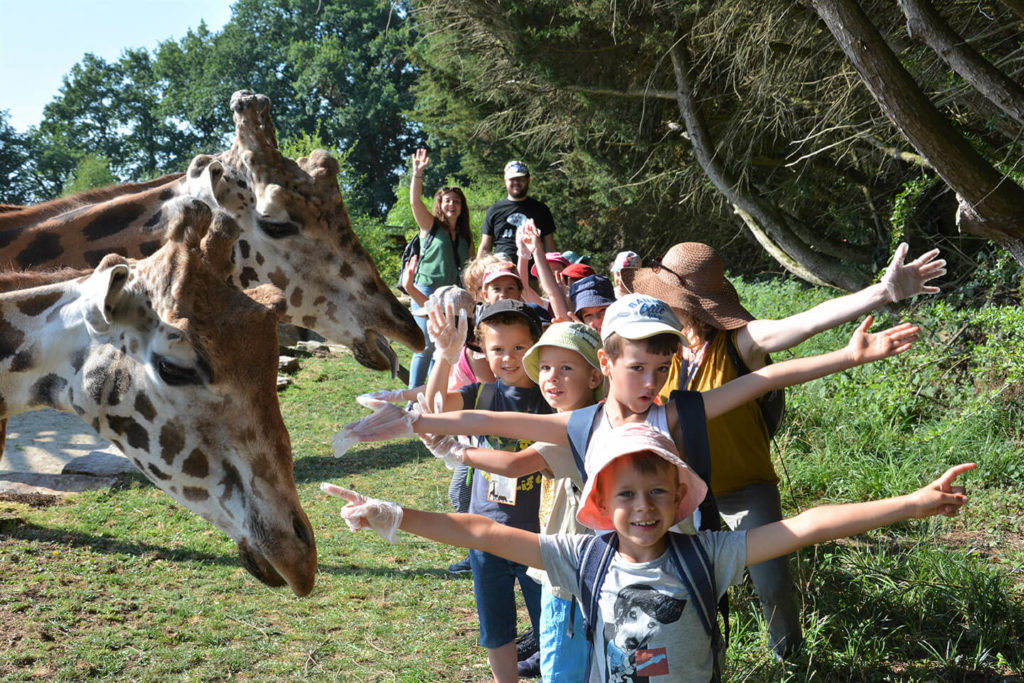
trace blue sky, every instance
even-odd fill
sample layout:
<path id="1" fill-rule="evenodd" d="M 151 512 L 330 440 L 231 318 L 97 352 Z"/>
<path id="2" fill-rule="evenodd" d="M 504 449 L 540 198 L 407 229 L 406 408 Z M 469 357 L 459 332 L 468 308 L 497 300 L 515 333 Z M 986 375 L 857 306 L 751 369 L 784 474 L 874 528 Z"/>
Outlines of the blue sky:
<path id="1" fill-rule="evenodd" d="M 230 0 L 0 0 L 0 110 L 8 110 L 10 123 L 21 132 L 40 121 L 43 107 L 57 95 L 64 76 L 88 51 L 110 62 L 118 60 L 125 48 L 145 48 L 151 50 L 160 42 L 171 38 L 179 39 L 203 20 L 212 31 L 220 30 L 230 17 Z"/>

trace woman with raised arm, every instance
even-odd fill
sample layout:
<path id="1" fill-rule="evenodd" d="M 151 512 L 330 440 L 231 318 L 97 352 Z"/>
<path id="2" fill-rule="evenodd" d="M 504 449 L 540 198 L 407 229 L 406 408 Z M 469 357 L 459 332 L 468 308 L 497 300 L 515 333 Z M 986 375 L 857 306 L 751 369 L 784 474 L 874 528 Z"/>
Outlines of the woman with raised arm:
<path id="1" fill-rule="evenodd" d="M 458 187 L 442 187 L 434 194 L 433 210 L 428 210 L 422 200 L 422 176 L 430 162 L 426 150 L 421 148 L 412 156 L 412 175 L 410 187 L 410 201 L 414 217 L 419 228 L 420 252 L 418 258 L 410 262 L 412 273 L 403 273 L 403 283 L 411 279 L 412 287 L 405 286 L 413 300 L 412 309 L 417 310 L 434 290 L 442 286 L 459 284 L 459 272 L 473 250 L 469 211 L 463 191 Z M 416 318 L 428 342 L 423 351 L 413 355 L 409 375 L 409 388 L 424 385 L 433 354 L 433 344 L 427 334 L 425 316 Z"/>

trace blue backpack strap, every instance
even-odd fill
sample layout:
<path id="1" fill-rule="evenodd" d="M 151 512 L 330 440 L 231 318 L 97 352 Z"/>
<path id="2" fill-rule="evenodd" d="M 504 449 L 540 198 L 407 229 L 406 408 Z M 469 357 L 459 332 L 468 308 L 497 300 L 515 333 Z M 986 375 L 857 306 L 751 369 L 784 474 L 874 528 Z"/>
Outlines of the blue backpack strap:
<path id="1" fill-rule="evenodd" d="M 685 392 L 673 391 L 670 399 L 676 406 L 685 449 L 687 462 L 708 485 L 708 493 L 699 506 L 702 530 L 720 530 L 723 524 L 711 488 L 711 463 L 707 432 L 706 413 L 700 392 L 690 391 Z M 718 603 L 718 611 L 722 616 L 725 627 L 724 642 L 728 644 L 729 634 L 729 603 L 727 594 L 723 594 Z"/>
<path id="2" fill-rule="evenodd" d="M 587 482 L 587 475 L 585 469 L 585 457 L 593 426 L 599 412 L 603 407 L 603 402 L 570 412 L 567 430 L 567 434 L 574 461 L 583 483 Z"/>
<path id="3" fill-rule="evenodd" d="M 695 600 L 699 618 L 711 642 L 713 657 L 713 681 L 718 682 L 721 678 L 719 658 L 726 646 L 727 640 L 723 639 L 716 610 L 721 605 L 717 599 L 717 586 L 714 573 L 714 568 L 703 546 L 695 536 L 673 532 L 667 535 L 670 558 L 679 576 Z"/>
<path id="4" fill-rule="evenodd" d="M 594 631 L 599 618 L 599 604 L 600 590 L 612 560 L 618 550 L 618 538 L 614 531 L 589 537 L 584 542 L 577 570 L 581 611 L 583 615 L 585 631 L 588 647 L 586 670 L 582 680 L 589 681 L 591 666 L 594 655 Z"/>

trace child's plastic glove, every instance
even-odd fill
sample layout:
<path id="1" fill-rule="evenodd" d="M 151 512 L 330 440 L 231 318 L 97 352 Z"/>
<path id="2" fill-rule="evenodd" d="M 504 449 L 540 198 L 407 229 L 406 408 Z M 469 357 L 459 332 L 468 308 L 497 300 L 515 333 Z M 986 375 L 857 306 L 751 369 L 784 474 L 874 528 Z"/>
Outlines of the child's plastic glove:
<path id="1" fill-rule="evenodd" d="M 321 491 L 341 498 L 349 502 L 342 508 L 341 514 L 352 533 L 364 528 L 370 528 L 389 543 L 394 543 L 396 539 L 396 533 L 401 523 L 403 515 L 403 508 L 396 503 L 370 498 L 351 490 L 324 482 L 321 486 Z"/>
<path id="2" fill-rule="evenodd" d="M 356 400 L 362 405 L 368 407 L 372 407 L 366 405 L 366 401 L 379 401 L 391 403 L 397 403 L 406 402 L 405 393 L 406 389 L 397 389 L 391 390 L 381 389 L 359 395 Z"/>
<path id="3" fill-rule="evenodd" d="M 539 229 L 532 218 L 521 223 L 517 226 L 516 235 L 517 253 L 520 258 L 533 256 L 541 244 L 541 238 Z"/>
<path id="4" fill-rule="evenodd" d="M 889 294 L 891 301 L 895 302 L 920 293 L 936 293 L 940 291 L 939 287 L 925 285 L 927 281 L 946 275 L 946 261 L 942 259 L 934 260 L 939 253 L 939 249 L 933 249 L 910 263 L 903 264 L 909 247 L 906 243 L 900 243 L 892 259 L 881 279 L 881 282 Z"/>
<path id="5" fill-rule="evenodd" d="M 443 460 L 448 469 L 453 470 L 459 465 L 464 463 L 465 455 L 468 446 L 460 442 L 454 437 L 446 435 L 420 434 L 420 439 L 435 458 Z M 440 393 L 435 396 L 435 405 L 432 411 L 423 394 L 418 396 L 418 406 L 422 414 L 429 414 L 443 411 L 443 397 Z"/>
<path id="6" fill-rule="evenodd" d="M 465 454 L 469 447 L 458 441 L 456 437 L 445 435 L 421 434 L 420 439 L 435 458 L 442 459 L 448 469 L 452 470 L 465 462 Z"/>
<path id="7" fill-rule="evenodd" d="M 454 307 L 451 303 L 447 303 L 442 311 L 437 307 L 431 309 L 428 318 L 427 331 L 434 343 L 435 349 L 433 356 L 435 360 L 446 360 L 451 366 L 457 364 L 467 337 L 468 325 L 467 317 L 461 314 L 456 315 Z"/>
<path id="8" fill-rule="evenodd" d="M 414 436 L 413 425 L 419 415 L 419 410 L 407 411 L 388 402 L 360 396 L 360 405 L 373 409 L 373 413 L 342 428 L 333 438 L 332 443 L 335 457 L 340 457 L 355 444 L 366 441 L 377 441 Z"/>

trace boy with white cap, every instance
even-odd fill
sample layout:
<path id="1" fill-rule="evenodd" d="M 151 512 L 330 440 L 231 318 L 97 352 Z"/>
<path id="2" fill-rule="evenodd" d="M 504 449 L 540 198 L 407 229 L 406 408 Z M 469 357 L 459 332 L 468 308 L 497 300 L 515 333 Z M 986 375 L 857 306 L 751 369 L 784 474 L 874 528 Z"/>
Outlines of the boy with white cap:
<path id="1" fill-rule="evenodd" d="M 375 499 L 329 484 L 321 484 L 324 491 L 348 501 L 341 514 L 352 531 L 368 527 L 393 543 L 397 529 L 452 545 L 480 549 L 522 564 L 545 569 L 553 583 L 572 591 L 594 618 L 588 625 L 593 634 L 593 651 L 588 665 L 590 681 L 635 680 L 639 676 L 666 676 L 665 680 L 707 682 L 717 675 L 716 653 L 701 614 L 701 587 L 717 598 L 742 579 L 744 567 L 815 544 L 856 534 L 906 519 L 955 514 L 967 502 L 963 487 L 952 485 L 957 476 L 975 467 L 966 463 L 948 469 L 940 478 L 911 494 L 877 501 L 815 507 L 791 518 L 746 531 L 704 532 L 694 537 L 676 537 L 669 528 L 691 513 L 706 492 L 706 484 L 681 460 L 671 439 L 649 425 L 633 424 L 613 430 L 608 438 L 596 444 L 587 462 L 588 478 L 576 520 L 599 531 L 609 530 L 614 533 L 600 538 L 570 534 L 542 535 L 501 525 L 481 516 L 424 512 Z M 709 586 L 701 586 L 677 559 L 677 549 L 685 542 L 704 558 Z M 586 572 L 588 551 L 599 543 L 613 552 L 599 581 Z"/>

